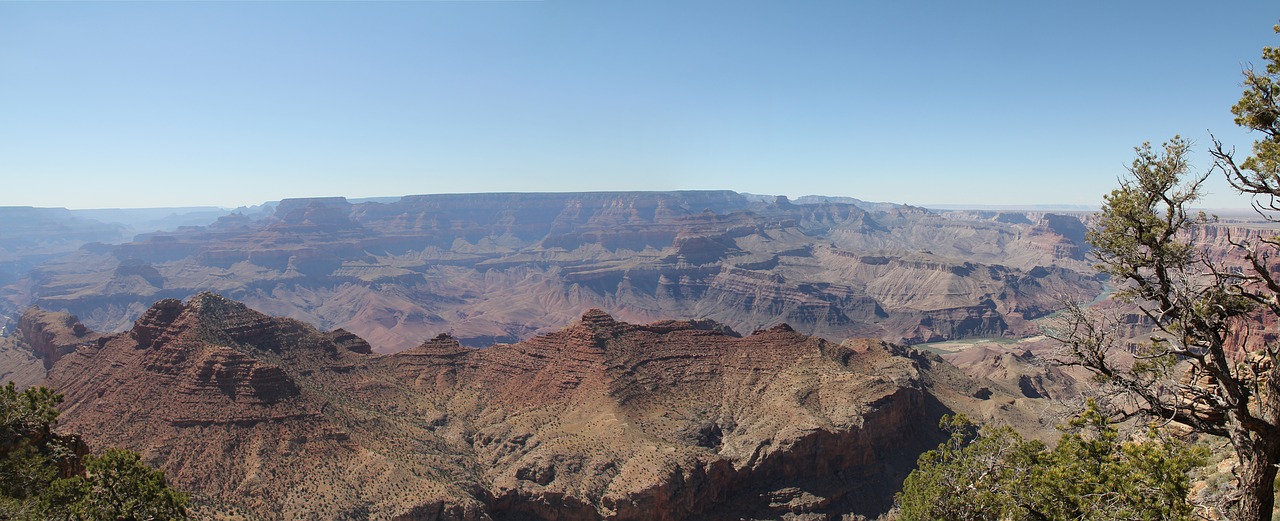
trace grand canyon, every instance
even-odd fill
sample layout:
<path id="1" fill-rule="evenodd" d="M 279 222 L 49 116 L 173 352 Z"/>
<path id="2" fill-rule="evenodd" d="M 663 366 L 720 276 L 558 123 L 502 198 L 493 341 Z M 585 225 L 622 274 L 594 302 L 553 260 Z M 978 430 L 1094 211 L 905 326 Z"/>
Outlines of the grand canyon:
<path id="1" fill-rule="evenodd" d="M 903 205 L 816 196 L 790 199 L 722 191 L 425 195 L 372 200 L 294 199 L 218 214 L 172 215 L 181 226 L 141 228 L 54 209 L 7 208 L 2 270 L 6 336 L 0 341 L 0 378 L 25 386 L 48 385 L 65 395 L 60 428 L 83 436 L 89 445 L 134 449 L 193 497 L 193 513 L 216 519 L 788 519 L 872 518 L 884 514 L 917 456 L 944 439 L 937 419 L 952 412 L 1016 425 L 1033 436 L 1049 437 L 1078 392 L 1076 378 L 1038 358 L 1052 349 L 1038 325 L 1068 301 L 1097 301 L 1106 287 L 1086 259 L 1086 214 L 1037 211 L 935 211 Z"/>
<path id="2" fill-rule="evenodd" d="M 0 313 L 14 319 L 28 306 L 73 313 L 95 331 L 122 332 L 155 301 L 215 291 L 267 313 L 299 319 L 324 329 L 343 328 L 363 337 L 381 354 L 406 349 L 444 332 L 470 347 L 518 341 L 563 327 L 587 308 L 600 308 L 625 321 L 642 322 L 674 318 L 708 318 L 745 332 L 785 321 L 801 332 L 834 340 L 859 336 L 911 344 L 969 337 L 1023 336 L 1034 331 L 1029 322 L 1054 312 L 1062 299 L 1091 300 L 1103 287 L 1085 258 L 1084 227 L 1081 216 L 1040 212 L 932 212 L 920 208 L 818 197 L 790 200 L 721 191 L 688 192 L 432 195 L 353 203 L 342 198 L 283 200 L 267 212 L 228 214 L 209 224 L 140 234 L 125 242 L 109 240 L 118 230 L 32 216 L 37 210 L 9 209 L 7 250 L 0 266 Z M 57 240 L 71 251 L 55 255 Z"/>
<path id="3" fill-rule="evenodd" d="M 349 201 L 343 198 L 295 199 L 221 212 L 171 210 L 175 226 L 153 221 L 106 221 L 60 209 L 5 208 L 0 311 L 8 317 L 0 343 L 0 378 L 23 387 L 46 385 L 63 394 L 60 429 L 80 435 L 89 446 L 133 449 L 193 497 L 192 513 L 209 519 L 871 519 L 885 514 L 918 456 L 946 438 L 937 421 L 948 413 L 1013 426 L 1032 438 L 1050 439 L 1088 384 L 1081 374 L 1047 363 L 1057 347 L 1041 331 L 1069 301 L 1114 309 L 1131 339 L 1151 333 L 1149 318 L 1106 299 L 1108 286 L 1087 259 L 1088 212 L 937 210 L 820 196 L 786 199 L 723 191 L 424 195 Z M 1226 219 L 1198 231 L 1194 241 L 1226 259 L 1229 239 L 1258 236 L 1263 224 Z"/>
<path id="4" fill-rule="evenodd" d="M 1280 29 L 1272 2 L 1234 2 L 1229 8 L 1114 2 L 1101 11 L 1063 2 L 698 2 L 0 2 L 0 519 L 605 521 L 922 521 L 996 519 L 1273 521 L 1280 480 Z"/>

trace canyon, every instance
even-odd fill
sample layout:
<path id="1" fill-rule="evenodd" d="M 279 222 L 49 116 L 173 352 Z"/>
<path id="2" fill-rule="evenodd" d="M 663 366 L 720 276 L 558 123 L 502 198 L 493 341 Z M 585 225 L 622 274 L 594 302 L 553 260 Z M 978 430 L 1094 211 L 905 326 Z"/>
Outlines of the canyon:
<path id="1" fill-rule="evenodd" d="M 1038 212 L 936 212 L 908 206 L 844 198 L 759 196 L 723 191 L 421 195 L 354 202 L 341 198 L 294 199 L 222 216 L 210 224 L 137 234 L 132 240 L 63 242 L 61 254 L 16 250 L 7 275 L 0 282 L 0 313 L 12 319 L 29 306 L 74 314 L 93 330 L 122 332 L 155 301 L 215 291 L 271 314 L 297 318 L 322 329 L 346 329 L 368 340 L 376 352 L 397 352 L 444 332 L 468 347 L 518 341 L 558 329 L 589 308 L 602 308 L 620 319 L 640 323 L 672 318 L 711 319 L 745 332 L 785 321 L 801 332 L 834 341 L 860 336 L 907 344 L 975 337 L 1024 336 L 1036 332 L 1032 321 L 1054 312 L 1063 298 L 1089 301 L 1103 288 L 1085 257 L 1084 216 Z M 39 236 L 48 224 L 23 236 Z"/>
<path id="2" fill-rule="evenodd" d="M 1115 315 L 1132 339 L 1149 334 L 1152 326 L 1136 310 L 1107 300 L 1105 282 L 1087 261 L 1088 214 L 989 210 L 938 211 L 845 198 L 757 196 L 726 191 L 423 195 L 356 201 L 339 198 L 290 199 L 220 215 L 212 223 L 147 230 L 125 239 L 132 228 L 51 209 L 0 209 L 16 215 L 0 244 L 0 379 L 24 386 L 49 385 L 65 395 L 60 429 L 80 434 L 91 447 L 122 446 L 136 451 L 194 497 L 197 517 L 220 519 L 859 519 L 882 515 L 919 455 L 945 438 L 936 422 L 952 412 L 1013 426 L 1026 436 L 1051 440 L 1087 375 L 1044 364 L 1057 345 L 1037 335 L 1065 300 L 1088 302 Z M 1192 239 L 1218 261 L 1231 261 L 1229 241 L 1262 237 L 1255 223 L 1229 222 L 1203 227 Z"/>
<path id="3" fill-rule="evenodd" d="M 619 321 L 600 310 L 589 310 L 566 327 L 517 343 L 472 349 L 443 334 L 397 354 L 378 355 L 364 339 L 342 330 L 324 332 L 294 319 L 268 316 L 216 294 L 202 293 L 184 302 L 168 298 L 152 305 L 127 332 L 105 335 L 82 330 L 79 343 L 60 336 L 77 322 L 64 314 L 37 312 L 26 315 L 19 337 L 25 344 L 72 345 L 71 349 L 40 350 L 37 359 L 57 355 L 45 382 L 65 394 L 60 429 L 79 433 L 90 446 L 123 446 L 137 451 L 195 498 L 199 517 L 230 519 L 359 518 L 400 519 L 805 519 L 879 515 L 891 507 L 891 497 L 920 454 L 944 438 L 935 426 L 940 415 L 955 412 L 1048 428 L 1044 400 L 1013 393 L 968 376 L 935 356 L 870 339 L 832 343 L 779 324 L 743 336 L 712 320 L 660 321 L 641 326 Z"/>

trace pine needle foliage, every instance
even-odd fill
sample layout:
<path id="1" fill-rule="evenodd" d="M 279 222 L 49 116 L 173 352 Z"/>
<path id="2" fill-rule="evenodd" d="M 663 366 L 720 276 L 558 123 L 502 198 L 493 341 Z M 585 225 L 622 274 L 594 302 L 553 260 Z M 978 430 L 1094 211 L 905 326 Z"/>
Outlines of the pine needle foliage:
<path id="1" fill-rule="evenodd" d="M 0 519 L 23 520 L 111 521 L 151 521 L 187 519 L 187 495 L 168 486 L 162 472 L 146 465 L 136 452 L 110 447 L 98 455 L 87 454 L 77 436 L 60 435 L 55 432 L 61 395 L 45 387 L 34 387 L 21 391 L 11 382 L 0 389 Z"/>
<path id="2" fill-rule="evenodd" d="M 1192 505 L 1186 500 L 1190 487 L 1190 472 L 1207 461 L 1207 450 L 1152 431 L 1132 439 L 1122 439 L 1116 427 L 1091 401 L 1087 409 L 1061 428 L 1063 433 L 1053 449 L 1036 440 L 1026 440 L 1009 427 L 977 426 L 963 415 L 944 417 L 940 426 L 952 436 L 937 448 L 922 455 L 897 498 L 898 516 L 902 521 L 931 520 L 960 521 L 997 520 L 1194 520 Z"/>

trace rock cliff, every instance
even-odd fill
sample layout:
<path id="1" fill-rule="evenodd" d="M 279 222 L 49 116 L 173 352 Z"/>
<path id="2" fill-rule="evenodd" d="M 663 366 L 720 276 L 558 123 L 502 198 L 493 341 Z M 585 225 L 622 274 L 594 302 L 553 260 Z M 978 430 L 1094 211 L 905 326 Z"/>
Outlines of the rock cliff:
<path id="1" fill-rule="evenodd" d="M 89 330 L 76 316 L 65 313 L 44 311 L 37 308 L 30 308 L 20 315 L 14 339 L 20 347 L 24 347 L 48 369 L 64 355 L 74 351 L 78 345 L 96 342 L 100 336 Z"/>
<path id="2" fill-rule="evenodd" d="M 1027 321 L 1056 311 L 1059 296 L 1090 300 L 1102 289 L 1082 255 L 1080 216 L 1024 213 L 1019 220 L 1005 214 L 937 213 L 901 205 L 870 205 L 827 198 L 806 198 L 802 204 L 723 191 L 514 194 L 463 194 L 406 196 L 390 202 L 351 202 L 341 198 L 283 200 L 267 218 L 227 217 L 209 226 L 142 234 L 126 244 L 92 246 L 48 262 L 0 288 L 0 314 L 10 314 L 29 305 L 73 313 L 98 331 L 126 330 L 153 301 L 216 291 L 271 313 L 293 317 L 325 329 L 340 327 L 363 337 L 379 352 L 397 352 L 445 331 L 469 347 L 518 341 L 555 330 L 586 308 L 598 307 L 624 320 L 645 322 L 673 316 L 709 318 L 746 332 L 786 321 L 801 332 L 835 340 L 856 336 L 909 342 L 983 335 L 1023 335 Z"/>
<path id="3" fill-rule="evenodd" d="M 330 519 L 363 513 L 376 518 L 428 519 L 420 513 L 446 514 L 453 519 L 481 519 L 484 507 L 450 479 L 420 477 L 424 463 L 410 463 L 407 458 L 425 455 L 414 446 L 401 447 L 402 453 L 360 442 L 352 426 L 362 422 L 359 387 L 352 387 L 344 397 L 332 396 L 329 377 L 349 371 L 368 353 L 344 334 L 323 334 L 296 320 L 271 318 L 212 294 L 200 294 L 185 304 L 176 300 L 160 300 L 141 317 L 130 332 L 109 336 L 64 356 L 49 374 L 48 383 L 66 395 L 61 428 L 80 433 L 93 446 L 117 445 L 137 450 L 182 489 L 194 492 L 206 515 L 239 513 L 255 520 L 306 517 Z M 407 433 L 398 429 L 387 436 L 402 436 Z M 342 379 L 341 385 L 355 385 L 350 379 Z M 431 444 L 430 436 L 416 443 Z M 439 459 L 441 451 L 427 451 Z M 435 471 L 448 474 L 448 466 Z"/>
<path id="4" fill-rule="evenodd" d="M 47 371 L 42 362 L 24 345 L 19 344 L 16 336 L 0 337 L 0 383 L 13 382 L 21 390 L 38 384 L 44 380 Z"/>
<path id="5" fill-rule="evenodd" d="M 164 299 L 148 309 L 130 330 L 81 345 L 55 363 L 47 381 L 66 395 L 62 427 L 81 433 L 90 445 L 121 445 L 138 451 L 199 500 L 202 515 L 235 514 L 262 519 L 363 517 L 407 519 L 818 519 L 883 513 L 918 454 L 940 441 L 936 418 L 953 409 L 981 415 L 981 400 L 971 398 L 983 384 L 967 379 L 941 360 L 870 339 L 834 344 L 781 324 L 742 336 L 711 320 L 659 321 L 644 326 L 622 322 L 599 310 L 590 310 L 568 327 L 520 342 L 476 350 L 445 334 L 395 355 L 375 355 L 364 340 L 344 330 L 323 333 L 297 320 L 271 317 L 207 292 L 185 302 Z M 1020 398 L 987 393 L 986 403 Z"/>

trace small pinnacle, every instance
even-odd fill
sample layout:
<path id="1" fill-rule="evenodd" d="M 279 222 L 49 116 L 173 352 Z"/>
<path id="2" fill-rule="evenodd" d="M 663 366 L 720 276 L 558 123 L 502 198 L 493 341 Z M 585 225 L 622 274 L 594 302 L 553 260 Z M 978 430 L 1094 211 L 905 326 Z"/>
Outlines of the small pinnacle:
<path id="1" fill-rule="evenodd" d="M 584 313 L 581 318 L 583 323 L 590 326 L 608 326 L 616 323 L 612 316 L 602 310 L 596 308 L 592 308 Z"/>
<path id="2" fill-rule="evenodd" d="M 781 323 L 777 325 L 767 329 L 756 330 L 752 332 L 752 335 L 756 335 L 765 333 L 770 332 L 794 332 L 795 330 L 789 324 L 785 323 Z"/>

